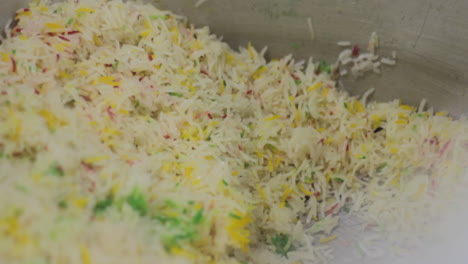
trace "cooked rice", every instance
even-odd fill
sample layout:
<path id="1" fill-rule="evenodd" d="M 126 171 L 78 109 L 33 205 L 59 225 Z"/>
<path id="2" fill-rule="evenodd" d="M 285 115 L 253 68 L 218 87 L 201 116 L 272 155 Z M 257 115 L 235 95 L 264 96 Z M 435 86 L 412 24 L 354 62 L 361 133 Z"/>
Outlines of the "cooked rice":
<path id="1" fill-rule="evenodd" d="M 441 213 L 461 172 L 466 169 L 467 123 L 465 119 L 454 121 L 444 113 L 421 112 L 398 101 L 366 104 L 367 92 L 361 101 L 336 88 L 325 62 L 296 63 L 290 56 L 269 62 L 250 45 L 236 52 L 204 28 L 194 28 L 181 17 L 147 4 L 119 1 L 69 1 L 62 3 L 36 2 L 16 13 L 17 24 L 7 34 L 0 47 L 0 252 L 0 263 L 68 263 L 72 264 L 119 263 L 318 263 L 332 258 L 331 242 L 342 211 L 357 215 L 388 230 L 428 230 L 424 221 Z M 313 29 L 308 18 L 312 39 Z"/>

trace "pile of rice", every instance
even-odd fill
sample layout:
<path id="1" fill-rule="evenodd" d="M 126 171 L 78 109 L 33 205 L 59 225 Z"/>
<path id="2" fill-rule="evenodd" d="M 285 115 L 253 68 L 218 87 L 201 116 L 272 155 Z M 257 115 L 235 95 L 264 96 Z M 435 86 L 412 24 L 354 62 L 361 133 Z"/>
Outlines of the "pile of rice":
<path id="1" fill-rule="evenodd" d="M 70 264 L 133 263 L 318 263 L 329 260 L 331 250 L 328 243 L 337 237 L 333 233 L 341 214 L 356 214 L 372 223 L 390 230 L 425 230 L 424 222 L 439 211 L 447 201 L 450 190 L 462 178 L 457 176 L 465 170 L 468 141 L 466 119 L 454 121 L 444 113 L 422 112 L 396 101 L 369 104 L 336 89 L 329 66 L 311 61 L 296 63 L 290 56 L 268 62 L 251 46 L 234 51 L 205 28 L 195 29 L 181 17 L 148 5 L 119 1 L 70 1 L 62 3 L 35 2 L 17 12 L 15 26 L 7 29 L 0 50 L 0 263 Z"/>

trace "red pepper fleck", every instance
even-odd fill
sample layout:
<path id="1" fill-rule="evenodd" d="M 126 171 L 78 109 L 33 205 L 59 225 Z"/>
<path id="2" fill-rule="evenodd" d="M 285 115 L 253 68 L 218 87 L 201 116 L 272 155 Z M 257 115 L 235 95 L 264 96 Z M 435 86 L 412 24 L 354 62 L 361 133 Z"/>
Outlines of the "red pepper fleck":
<path id="1" fill-rule="evenodd" d="M 355 57 L 359 56 L 360 50 L 358 45 L 355 45 L 352 50 L 352 56 Z"/>
<path id="2" fill-rule="evenodd" d="M 72 30 L 74 31 L 70 31 L 65 34 L 69 35 L 72 35 L 80 33 L 80 31 L 76 30 Z"/>
<path id="3" fill-rule="evenodd" d="M 141 76 L 139 79 L 140 83 L 146 76 Z"/>
<path id="4" fill-rule="evenodd" d="M 346 148 L 347 153 L 349 150 L 349 143 L 347 143 Z"/>
<path id="5" fill-rule="evenodd" d="M 18 28 L 15 29 L 15 31 L 19 33 L 22 32 L 23 29 L 18 27 Z"/>
<path id="6" fill-rule="evenodd" d="M 253 92 L 253 90 L 248 90 L 247 93 L 247 95 L 251 95 Z"/>
<path id="7" fill-rule="evenodd" d="M 209 77 L 210 77 L 207 71 L 206 71 L 202 69 L 201 71 L 200 69 L 200 73 L 201 73 Z"/>
<path id="8" fill-rule="evenodd" d="M 213 119 L 213 117 L 211 113 L 208 113 L 208 115 L 209 119 Z"/>
<path id="9" fill-rule="evenodd" d="M 24 7 L 23 12 L 29 12 L 30 10 L 30 8 L 25 8 Z"/>
<path id="10" fill-rule="evenodd" d="M 87 170 L 91 172 L 94 171 L 94 166 L 91 164 L 84 161 L 81 161 L 81 165 L 85 167 Z"/>
<path id="11" fill-rule="evenodd" d="M 330 115 L 334 115 L 334 112 L 332 111 L 329 112 Z"/>
<path id="12" fill-rule="evenodd" d="M 198 119 L 199 118 L 205 114 L 207 114 L 207 112 L 202 112 L 198 114 L 194 117 L 194 119 Z"/>
<path id="13" fill-rule="evenodd" d="M 15 74 L 17 70 L 17 66 L 16 61 L 12 56 L 11 58 L 12 66 L 12 70 Z"/>
<path id="14" fill-rule="evenodd" d="M 12 155 L 13 157 L 18 158 L 22 156 L 23 154 L 23 152 L 19 151 L 15 151 L 17 152 L 13 152 Z"/>
<path id="15" fill-rule="evenodd" d="M 227 114 L 224 114 L 222 118 L 224 119 L 227 118 Z"/>
<path id="16" fill-rule="evenodd" d="M 335 172 L 335 168 L 331 168 L 331 171 L 334 172 Z"/>
<path id="17" fill-rule="evenodd" d="M 95 181 L 91 181 L 91 185 L 88 189 L 89 192 L 93 192 L 95 190 L 96 186 L 96 182 Z"/>
<path id="18" fill-rule="evenodd" d="M 328 211 L 325 212 L 326 217 L 327 216 L 333 213 L 333 211 L 337 208 L 338 204 L 335 204 L 335 205 L 331 207 Z"/>
<path id="19" fill-rule="evenodd" d="M 60 54 L 56 54 L 56 61 L 58 62 L 60 59 Z"/>
<path id="20" fill-rule="evenodd" d="M 131 72 L 134 77 L 137 73 L 133 71 Z"/>
<path id="21" fill-rule="evenodd" d="M 57 34 L 53 32 L 47 32 L 47 35 L 53 37 L 51 36 L 56 36 Z"/>
<path id="22" fill-rule="evenodd" d="M 105 67 L 109 67 L 107 68 L 114 66 L 111 64 L 104 64 Z"/>
<path id="23" fill-rule="evenodd" d="M 126 160 L 126 163 L 130 165 L 134 165 L 135 163 L 135 162 L 130 160 Z"/>
<path id="24" fill-rule="evenodd" d="M 59 35 L 58 37 L 63 40 L 66 41 L 70 42 L 69 41 L 71 40 L 63 36 Z"/>
<path id="25" fill-rule="evenodd" d="M 319 192 L 318 192 L 314 193 L 315 198 L 316 197 L 318 197 L 322 194 Z"/>
<path id="26" fill-rule="evenodd" d="M 43 68 L 42 71 L 42 73 L 46 73 L 48 69 L 47 68 Z"/>
<path id="27" fill-rule="evenodd" d="M 34 88 L 34 91 L 36 95 L 39 95 L 40 93 L 40 91 L 36 88 Z"/>
<path id="28" fill-rule="evenodd" d="M 322 138 L 319 142 L 319 143 L 323 145 L 325 141 L 326 140 Z"/>
<path id="29" fill-rule="evenodd" d="M 165 139 L 169 139 L 172 137 L 168 134 L 167 134 L 165 135 L 164 136 Z"/>
<path id="30" fill-rule="evenodd" d="M 148 53 L 148 58 L 151 62 L 152 61 L 154 60 L 154 56 L 153 53 Z"/>
<path id="31" fill-rule="evenodd" d="M 291 77 L 296 81 L 300 80 L 300 78 L 294 74 L 291 74 Z"/>
<path id="32" fill-rule="evenodd" d="M 78 96 L 82 97 L 85 101 L 90 102 L 92 101 L 90 97 L 85 95 L 80 95 Z"/>
<path id="33" fill-rule="evenodd" d="M 240 145 L 239 144 L 238 149 L 241 151 L 243 151 L 243 147 Z"/>
<path id="34" fill-rule="evenodd" d="M 2 90 L 1 95 L 7 95 L 8 94 L 7 91 L 3 91 Z"/>
<path id="35" fill-rule="evenodd" d="M 115 113 L 113 113 L 111 106 L 108 106 L 106 109 L 107 112 L 111 119 L 114 120 L 115 116 Z"/>

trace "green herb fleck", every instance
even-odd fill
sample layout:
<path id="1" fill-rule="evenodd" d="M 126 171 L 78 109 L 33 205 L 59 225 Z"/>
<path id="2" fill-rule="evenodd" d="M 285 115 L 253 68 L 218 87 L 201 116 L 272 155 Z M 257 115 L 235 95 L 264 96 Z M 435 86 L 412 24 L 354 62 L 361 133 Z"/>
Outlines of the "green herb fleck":
<path id="1" fill-rule="evenodd" d="M 295 80 L 295 84 L 298 85 L 299 85 L 303 82 L 299 80 Z"/>
<path id="2" fill-rule="evenodd" d="M 12 54 L 15 55 L 16 55 L 17 50 L 16 52 L 15 48 L 13 51 L 12 49 Z"/>
<path id="3" fill-rule="evenodd" d="M 172 92 L 168 92 L 168 93 L 170 96 L 183 97 L 183 94 L 182 93 Z"/>
<path id="4" fill-rule="evenodd" d="M 344 103 L 344 106 L 347 110 L 348 108 L 348 107 L 347 103 Z"/>
<path id="5" fill-rule="evenodd" d="M 244 162 L 244 169 L 249 168 L 250 164 L 248 162 Z"/>
<path id="6" fill-rule="evenodd" d="M 277 151 L 278 153 L 278 149 L 273 145 L 268 143 L 268 144 L 265 145 L 265 147 L 271 150 L 271 151 L 276 153 Z"/>
<path id="7" fill-rule="evenodd" d="M 193 218 L 192 222 L 196 225 L 200 224 L 203 218 L 203 214 L 204 210 L 203 208 L 197 211 L 197 212 Z"/>
<path id="8" fill-rule="evenodd" d="M 148 17 L 152 20 L 163 19 L 165 20 L 169 18 L 167 15 L 161 16 L 155 15 L 153 15 Z"/>
<path id="9" fill-rule="evenodd" d="M 241 138 L 244 138 L 245 134 L 245 131 L 243 130 L 240 135 Z"/>
<path id="10" fill-rule="evenodd" d="M 311 177 L 307 177 L 306 176 L 305 181 L 307 184 L 312 184 L 314 181 L 315 180 Z"/>
<path id="11" fill-rule="evenodd" d="M 55 176 L 61 177 L 65 176 L 65 174 L 63 168 L 57 163 L 52 163 L 54 164 L 50 165 L 47 171 L 47 175 L 48 174 Z"/>
<path id="12" fill-rule="evenodd" d="M 377 173 L 383 172 L 382 171 L 387 165 L 387 163 L 382 164 L 384 165 L 379 166 L 376 170 Z"/>
<path id="13" fill-rule="evenodd" d="M 93 209 L 94 213 L 99 213 L 103 212 L 109 207 L 113 204 L 113 198 L 112 196 L 108 196 L 108 197 L 104 199 L 97 202 Z"/>
<path id="14" fill-rule="evenodd" d="M 276 252 L 277 253 L 283 256 L 287 257 L 287 253 L 295 250 L 295 248 L 292 244 L 290 239 L 287 235 L 283 234 L 276 234 L 271 240 L 272 244 L 275 246 Z"/>
<path id="15" fill-rule="evenodd" d="M 165 200 L 164 202 L 166 206 L 173 208 L 177 208 L 178 207 L 176 203 L 174 201 L 170 200 Z"/>
<path id="16" fill-rule="evenodd" d="M 360 154 L 359 159 L 366 159 L 366 156 L 365 155 L 361 155 Z"/>
<path id="17" fill-rule="evenodd" d="M 228 183 L 223 179 L 222 181 L 223 185 L 228 186 Z"/>
<path id="18" fill-rule="evenodd" d="M 295 42 L 291 44 L 291 47 L 296 48 L 300 47 L 298 46 L 300 45 L 296 42 Z"/>
<path id="19" fill-rule="evenodd" d="M 74 20 L 75 19 L 71 18 L 67 21 L 66 25 L 68 26 L 72 24 Z"/>
<path id="20" fill-rule="evenodd" d="M 112 68 L 115 70 L 113 71 L 117 71 L 118 67 L 120 63 L 119 60 L 115 60 L 117 61 L 112 65 Z"/>
<path id="21" fill-rule="evenodd" d="M 241 217 L 233 213 L 229 213 L 229 215 L 231 218 L 238 219 L 238 220 L 243 219 Z"/>
<path id="22" fill-rule="evenodd" d="M 331 70 L 331 66 L 324 60 L 320 60 L 319 65 L 319 71 L 321 72 L 325 72 L 330 74 Z"/>
<path id="23" fill-rule="evenodd" d="M 148 208 L 149 207 L 148 202 L 144 196 L 139 189 L 135 189 L 132 193 L 132 194 L 127 197 L 126 202 L 136 211 L 142 216 L 146 215 Z"/>
<path id="24" fill-rule="evenodd" d="M 350 208 L 345 207 L 344 210 L 347 214 L 348 213 L 350 212 Z"/>
<path id="25" fill-rule="evenodd" d="M 65 200 L 61 200 L 60 202 L 59 200 L 58 207 L 61 209 L 66 209 L 68 208 L 68 204 Z"/>
<path id="26" fill-rule="evenodd" d="M 343 183 L 345 181 L 343 179 L 339 178 L 334 178 L 335 181 L 339 183 Z"/>

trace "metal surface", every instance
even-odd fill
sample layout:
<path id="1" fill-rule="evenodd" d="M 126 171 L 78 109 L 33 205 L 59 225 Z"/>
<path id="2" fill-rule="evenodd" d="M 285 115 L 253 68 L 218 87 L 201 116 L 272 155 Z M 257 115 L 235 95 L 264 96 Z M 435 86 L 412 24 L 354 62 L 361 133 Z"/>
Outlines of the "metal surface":
<path id="1" fill-rule="evenodd" d="M 468 17 L 465 12 L 468 8 L 468 1 L 458 0 L 417 0 L 412 1 L 402 0 L 238 0 L 209 0 L 199 8 L 194 8 L 195 0 L 148 0 L 159 6 L 187 16 L 191 22 L 198 26 L 209 25 L 215 34 L 222 35 L 234 48 L 251 41 L 258 48 L 269 46 L 269 58 L 278 57 L 291 53 L 298 59 L 305 59 L 311 57 L 332 60 L 340 50 L 336 42 L 342 40 L 348 40 L 361 45 L 365 45 L 371 32 L 377 31 L 381 39 L 381 54 L 389 54 L 395 49 L 398 54 L 398 66 L 385 68 L 382 75 L 369 76 L 355 82 L 345 81 L 345 88 L 354 94 L 359 94 L 372 87 L 377 89 L 373 99 L 380 101 L 401 98 L 406 103 L 416 105 L 425 97 L 431 105 L 438 109 L 447 110 L 456 115 L 468 112 L 467 96 L 468 86 L 468 79 L 465 73 L 468 69 Z M 26 0 L 0 0 L 0 25 L 4 25 L 7 19 L 12 16 L 17 8 L 25 6 Z M 308 17 L 312 18 L 316 37 L 313 42 L 310 37 L 306 21 Z"/>

